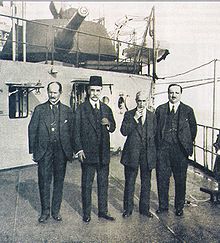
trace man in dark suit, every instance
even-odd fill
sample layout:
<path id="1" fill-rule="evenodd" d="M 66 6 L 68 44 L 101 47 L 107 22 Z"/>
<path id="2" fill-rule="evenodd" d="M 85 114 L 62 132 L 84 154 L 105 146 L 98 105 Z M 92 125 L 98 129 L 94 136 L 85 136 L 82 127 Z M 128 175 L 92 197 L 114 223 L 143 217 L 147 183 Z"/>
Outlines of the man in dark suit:
<path id="1" fill-rule="evenodd" d="M 195 116 L 192 108 L 180 102 L 182 91 L 182 87 L 177 84 L 171 84 L 168 88 L 168 94 L 169 102 L 161 105 L 156 109 L 157 125 L 157 152 L 158 158 L 156 167 L 159 203 L 159 207 L 157 213 L 168 211 L 169 191 L 170 176 L 173 173 L 175 184 L 175 203 L 176 215 L 179 216 L 183 215 L 183 210 L 185 201 L 187 169 L 188 165 L 188 156 L 191 156 L 193 152 L 193 143 L 195 139 L 197 131 L 197 126 Z"/>
<path id="2" fill-rule="evenodd" d="M 57 221 L 63 220 L 59 213 L 61 205 L 64 179 L 66 170 L 66 166 L 67 160 L 72 160 L 73 146 L 73 111 L 68 107 L 60 102 L 60 96 L 62 92 L 62 85 L 58 82 L 49 82 L 47 89 L 49 100 L 45 103 L 38 105 L 35 109 L 28 127 L 29 139 L 29 153 L 33 155 L 33 160 L 38 163 L 38 179 L 40 196 L 42 212 L 38 222 L 45 223 L 50 215 L 50 187 L 53 175 L 53 193 L 51 211 L 52 217 Z"/>
<path id="3" fill-rule="evenodd" d="M 122 153 L 121 162 L 124 166 L 125 183 L 124 196 L 124 208 L 123 217 L 128 217 L 132 214 L 133 208 L 133 200 L 135 187 L 135 183 L 138 172 L 138 168 L 140 167 L 141 188 L 139 206 L 139 210 L 140 214 L 144 215 L 151 218 L 153 217 L 153 214 L 149 211 L 150 207 L 151 172 L 156 165 L 156 148 L 155 144 L 156 124 L 156 117 L 154 113 L 146 109 L 147 103 L 147 95 L 140 91 L 136 95 L 136 99 L 137 107 L 134 109 L 126 112 L 122 123 L 121 130 L 122 135 L 127 136 L 127 138 Z"/>
<path id="4" fill-rule="evenodd" d="M 87 100 L 78 107 L 75 114 L 75 128 L 74 137 L 75 143 L 74 143 L 76 152 L 81 163 L 82 175 L 81 188 L 82 186 L 82 197 L 83 219 L 84 222 L 89 222 L 91 219 L 91 202 L 92 186 L 95 174 L 97 171 L 98 197 L 98 216 L 107 220 L 114 220 L 114 218 L 108 214 L 108 207 L 107 203 L 108 193 L 108 183 L 110 155 L 110 133 L 114 132 L 115 128 L 115 121 L 110 107 L 100 101 L 100 97 L 102 88 L 102 78 L 99 76 L 91 76 L 90 79 L 88 90 L 89 99 Z"/>

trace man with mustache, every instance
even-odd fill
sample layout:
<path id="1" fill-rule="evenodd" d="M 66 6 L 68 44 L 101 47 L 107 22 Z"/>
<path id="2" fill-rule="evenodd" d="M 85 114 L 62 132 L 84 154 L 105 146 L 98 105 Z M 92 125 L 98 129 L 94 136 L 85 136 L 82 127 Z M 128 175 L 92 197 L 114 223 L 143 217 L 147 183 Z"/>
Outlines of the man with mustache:
<path id="1" fill-rule="evenodd" d="M 48 97 L 48 102 L 38 105 L 35 109 L 28 127 L 29 143 L 29 153 L 33 154 L 33 160 L 38 163 L 38 180 L 41 205 L 41 217 L 38 219 L 39 223 L 45 223 L 51 215 L 57 221 L 61 221 L 60 209 L 62 200 L 63 185 L 66 169 L 67 160 L 71 161 L 73 152 L 73 111 L 68 107 L 60 102 L 60 97 L 62 93 L 62 85 L 58 82 L 50 82 L 47 87 Z M 53 176 L 53 187 L 52 206 L 50 202 L 50 188 L 52 180 Z"/>
<path id="2" fill-rule="evenodd" d="M 75 146 L 75 150 L 81 163 L 82 175 L 81 183 L 82 195 L 83 221 L 88 223 L 91 219 L 92 188 L 95 173 L 97 173 L 98 197 L 98 217 L 111 221 L 115 220 L 108 212 L 108 184 L 110 156 L 110 133 L 114 132 L 116 125 L 112 112 L 109 106 L 100 101 L 102 88 L 102 77 L 98 76 L 91 76 L 89 81 L 88 92 L 89 98 L 77 108 L 75 115 L 75 130 L 74 134 Z"/>
<path id="3" fill-rule="evenodd" d="M 157 157 L 158 157 L 156 169 L 159 203 L 159 207 L 156 212 L 159 214 L 168 211 L 169 205 L 169 186 L 171 173 L 173 173 L 175 184 L 175 202 L 174 204 L 177 216 L 182 216 L 185 201 L 187 169 L 188 165 L 188 156 L 191 156 L 193 152 L 193 143 L 195 139 L 197 131 L 197 126 L 195 116 L 192 108 L 181 102 L 182 87 L 177 84 L 171 84 L 168 88 L 168 102 L 159 106 L 156 110 L 157 124 L 157 134 L 156 138 L 157 150 Z"/>

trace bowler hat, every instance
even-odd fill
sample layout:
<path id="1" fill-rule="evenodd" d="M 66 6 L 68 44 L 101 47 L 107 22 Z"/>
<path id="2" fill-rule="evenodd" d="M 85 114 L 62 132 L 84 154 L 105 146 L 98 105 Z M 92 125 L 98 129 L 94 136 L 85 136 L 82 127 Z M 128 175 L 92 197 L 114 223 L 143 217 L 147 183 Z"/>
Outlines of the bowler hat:
<path id="1" fill-rule="evenodd" d="M 102 77 L 100 76 L 90 76 L 89 85 L 90 86 L 102 86 Z"/>

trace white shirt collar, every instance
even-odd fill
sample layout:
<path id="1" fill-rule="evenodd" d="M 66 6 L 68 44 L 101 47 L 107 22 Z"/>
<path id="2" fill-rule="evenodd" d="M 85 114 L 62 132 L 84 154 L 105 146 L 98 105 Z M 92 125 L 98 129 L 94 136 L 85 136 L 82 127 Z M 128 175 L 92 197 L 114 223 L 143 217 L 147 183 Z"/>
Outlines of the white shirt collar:
<path id="1" fill-rule="evenodd" d="M 146 118 L 146 108 L 144 109 L 142 115 L 143 113 L 142 119 L 143 124 L 144 123 Z"/>
<path id="2" fill-rule="evenodd" d="M 99 100 L 96 102 L 91 99 L 89 99 L 89 101 L 93 108 L 95 108 L 95 104 L 97 104 L 97 108 L 100 109 L 100 104 Z"/>
<path id="3" fill-rule="evenodd" d="M 58 107 L 60 102 L 60 100 L 59 99 L 56 103 L 52 103 L 49 101 L 50 107 L 52 110 L 52 106 L 54 106 Z"/>
<path id="4" fill-rule="evenodd" d="M 169 103 L 169 109 L 171 112 L 173 105 L 174 107 L 174 111 L 176 112 L 180 104 L 180 101 L 174 104 L 170 102 Z"/>

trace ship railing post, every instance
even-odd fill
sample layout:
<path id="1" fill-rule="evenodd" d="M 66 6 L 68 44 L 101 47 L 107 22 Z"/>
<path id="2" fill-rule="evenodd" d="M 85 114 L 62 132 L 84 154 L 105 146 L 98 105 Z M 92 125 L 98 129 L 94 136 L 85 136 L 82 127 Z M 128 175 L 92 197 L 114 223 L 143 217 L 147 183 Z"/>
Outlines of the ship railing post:
<path id="1" fill-rule="evenodd" d="M 208 145 L 208 127 L 205 127 L 205 157 L 204 166 L 207 170 L 208 168 L 208 163 L 207 165 L 208 157 L 207 149 Z"/>
<path id="2" fill-rule="evenodd" d="M 213 91 L 213 106 L 212 113 L 213 111 L 212 118 L 212 128 L 214 128 L 216 124 L 214 123 L 216 123 L 215 119 L 216 113 L 216 89 L 217 91 L 216 87 L 217 83 L 216 70 L 216 65 L 217 59 L 214 59 L 214 74 Z M 212 146 L 211 164 L 211 170 L 213 170 L 214 153 L 214 147 Z M 213 145 L 215 139 L 214 136 L 214 129 L 212 129 L 212 145 Z"/>
<path id="3" fill-rule="evenodd" d="M 148 65 L 147 63 L 148 71 L 148 76 L 150 76 L 150 68 L 151 70 L 150 65 L 150 57 L 151 55 L 150 48 L 148 48 Z"/>
<path id="4" fill-rule="evenodd" d="M 79 33 L 77 30 L 76 39 L 76 67 L 79 67 Z"/>
<path id="5" fill-rule="evenodd" d="M 47 26 L 48 30 L 46 33 L 46 46 L 45 59 L 45 64 L 48 64 L 48 57 L 49 49 L 48 42 L 49 44 L 48 38 L 48 34 L 50 30 L 50 28 L 51 27 Z"/>
<path id="6" fill-rule="evenodd" d="M 205 163 L 206 159 L 205 161 L 206 156 L 205 149 L 205 126 L 202 126 L 203 130 L 203 137 L 202 135 L 203 143 L 203 165 L 205 168 Z"/>
<path id="7" fill-rule="evenodd" d="M 153 80 L 155 84 L 156 76 L 156 62 L 157 56 L 156 43 L 155 28 L 155 9 L 153 6 L 152 13 L 153 29 Z"/>
<path id="8" fill-rule="evenodd" d="M 22 37 L 23 46 L 22 44 L 23 48 L 23 62 L 26 62 L 26 21 L 22 20 L 22 26 L 23 28 L 22 35 L 23 39 Z M 26 2 L 22 1 L 22 19 L 25 19 L 26 17 Z"/>
<path id="9" fill-rule="evenodd" d="M 11 1 L 11 5 L 12 17 L 12 60 L 15 61 L 16 59 L 16 39 L 15 24 L 15 17 L 14 19 L 15 13 L 15 7 L 13 1 Z"/>
<path id="10" fill-rule="evenodd" d="M 196 145 L 194 140 L 193 149 L 193 161 L 196 162 L 197 162 L 196 149 Z"/>
<path id="11" fill-rule="evenodd" d="M 16 35 L 15 48 L 15 59 L 18 60 L 19 60 L 19 40 L 18 36 L 19 28 L 19 20 L 17 17 L 16 22 L 16 33 L 15 37 Z"/>
<path id="12" fill-rule="evenodd" d="M 99 36 L 98 47 L 98 69 L 100 69 L 100 58 L 101 44 L 101 39 Z"/>
<path id="13" fill-rule="evenodd" d="M 55 43 L 55 29 L 56 28 L 52 27 L 52 35 L 53 33 L 52 43 L 51 58 L 51 65 L 55 64 L 54 63 L 54 53 L 55 45 L 54 47 Z"/>

